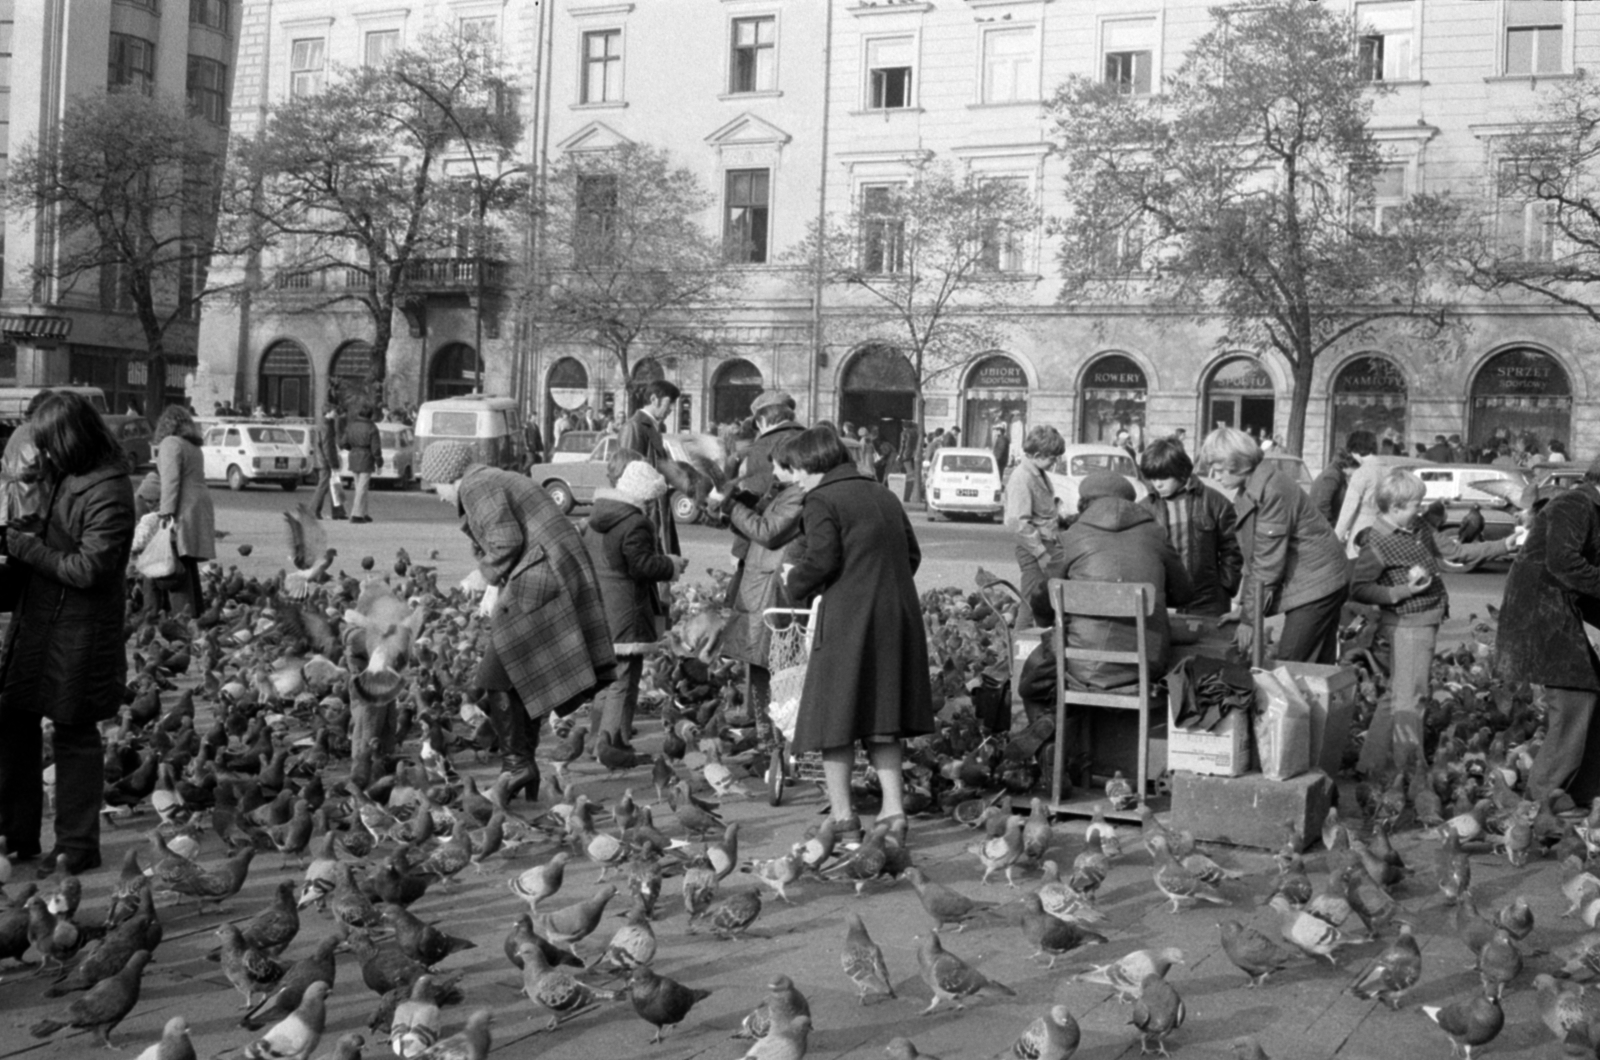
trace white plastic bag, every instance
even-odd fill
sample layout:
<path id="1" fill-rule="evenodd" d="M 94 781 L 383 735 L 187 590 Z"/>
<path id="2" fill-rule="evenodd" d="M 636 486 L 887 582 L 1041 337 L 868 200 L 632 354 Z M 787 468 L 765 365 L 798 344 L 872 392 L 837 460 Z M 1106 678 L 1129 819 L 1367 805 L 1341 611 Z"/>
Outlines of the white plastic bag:
<path id="1" fill-rule="evenodd" d="M 1252 670 L 1257 692 L 1255 727 L 1261 771 L 1269 780 L 1286 781 L 1310 770 L 1311 708 L 1297 688 L 1292 675 L 1280 668 L 1274 671 Z"/>

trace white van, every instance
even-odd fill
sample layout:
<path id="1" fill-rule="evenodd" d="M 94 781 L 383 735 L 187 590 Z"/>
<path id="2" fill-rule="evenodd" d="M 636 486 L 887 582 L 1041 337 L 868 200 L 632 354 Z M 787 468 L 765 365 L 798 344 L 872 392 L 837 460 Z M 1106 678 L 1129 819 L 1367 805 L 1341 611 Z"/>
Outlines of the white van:
<path id="1" fill-rule="evenodd" d="M 419 468 L 428 445 L 440 440 L 467 442 L 475 449 L 473 460 L 494 467 L 520 471 L 524 460 L 525 442 L 520 406 L 513 398 L 470 394 L 457 397 L 425 402 L 418 411 L 415 429 L 415 459 Z"/>

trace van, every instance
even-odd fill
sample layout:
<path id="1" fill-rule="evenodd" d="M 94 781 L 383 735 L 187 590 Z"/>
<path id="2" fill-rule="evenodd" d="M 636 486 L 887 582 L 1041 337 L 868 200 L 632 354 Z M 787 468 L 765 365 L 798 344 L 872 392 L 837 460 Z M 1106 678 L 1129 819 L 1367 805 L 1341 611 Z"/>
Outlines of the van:
<path id="1" fill-rule="evenodd" d="M 136 414 L 113 414 L 100 387 L 80 385 L 61 385 L 45 387 L 0 387 L 0 445 L 24 419 L 27 407 L 37 393 L 44 389 L 56 392 L 73 392 L 83 395 L 100 413 L 124 451 L 131 469 L 141 469 L 150 464 L 152 457 L 152 433 L 149 421 Z"/>
<path id="2" fill-rule="evenodd" d="M 470 394 L 426 402 L 418 410 L 415 429 L 415 459 L 420 469 L 427 446 L 436 441 L 455 441 L 468 443 L 474 450 L 473 461 L 494 467 L 520 471 L 524 459 L 525 445 L 520 407 L 513 398 Z"/>
<path id="3" fill-rule="evenodd" d="M 926 482 L 926 499 L 927 519 L 932 523 L 940 514 L 948 518 L 958 515 L 970 515 L 991 520 L 998 519 L 1003 511 L 1003 483 L 992 452 L 988 449 L 947 447 L 937 450 L 932 456 Z"/>

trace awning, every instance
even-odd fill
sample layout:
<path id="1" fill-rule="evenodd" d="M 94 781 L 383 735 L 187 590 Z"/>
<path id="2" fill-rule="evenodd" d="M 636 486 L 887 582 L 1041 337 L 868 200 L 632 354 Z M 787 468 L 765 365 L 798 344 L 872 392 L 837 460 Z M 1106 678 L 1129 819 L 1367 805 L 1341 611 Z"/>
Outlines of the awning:
<path id="1" fill-rule="evenodd" d="M 72 324 L 71 318 L 55 316 L 19 314 L 0 314 L 0 332 L 9 338 L 37 338 L 62 339 L 70 335 Z"/>

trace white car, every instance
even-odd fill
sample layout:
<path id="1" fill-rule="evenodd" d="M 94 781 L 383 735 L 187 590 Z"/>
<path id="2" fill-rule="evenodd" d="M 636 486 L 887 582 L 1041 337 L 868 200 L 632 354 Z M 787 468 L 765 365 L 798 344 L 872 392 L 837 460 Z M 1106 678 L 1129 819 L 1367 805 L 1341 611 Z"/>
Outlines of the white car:
<path id="1" fill-rule="evenodd" d="M 230 422 L 208 426 L 203 437 L 202 451 L 205 476 L 209 481 L 226 481 L 230 489 L 237 491 L 254 482 L 277 482 L 286 492 L 295 490 L 311 465 L 302 448 L 283 427 L 269 424 Z"/>
<path id="2" fill-rule="evenodd" d="M 927 474 L 926 491 L 927 519 L 933 522 L 938 516 L 971 515 L 996 521 L 1004 510 L 1004 485 L 991 450 L 983 448 L 952 448 L 940 448 L 933 454 Z"/>
<path id="3" fill-rule="evenodd" d="M 1110 471 L 1124 476 L 1132 484 L 1137 498 L 1142 499 L 1148 494 L 1149 488 L 1139 477 L 1134 459 L 1125 449 L 1112 445 L 1084 443 L 1067 445 L 1055 468 L 1049 473 L 1054 495 L 1062 512 L 1071 515 L 1078 514 L 1079 487 L 1083 479 L 1089 474 L 1100 471 Z"/>

